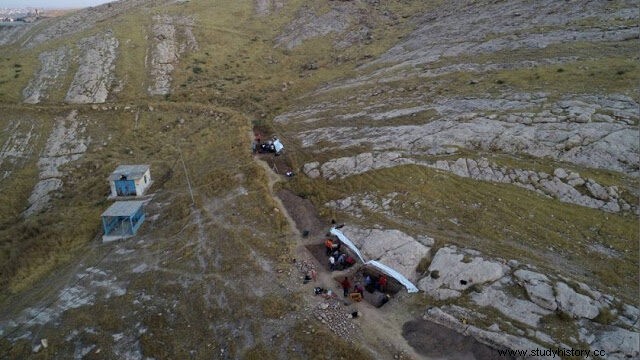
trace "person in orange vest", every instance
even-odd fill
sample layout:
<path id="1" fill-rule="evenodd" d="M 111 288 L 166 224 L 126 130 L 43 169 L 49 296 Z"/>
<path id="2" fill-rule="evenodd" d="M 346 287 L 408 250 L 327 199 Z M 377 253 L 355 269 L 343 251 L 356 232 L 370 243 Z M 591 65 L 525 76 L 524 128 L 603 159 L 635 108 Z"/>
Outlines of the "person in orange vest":
<path id="1" fill-rule="evenodd" d="M 329 255 L 330 255 L 333 250 L 333 241 L 330 239 L 326 239 L 324 245 L 325 243 L 326 250 L 326 254 Z"/>

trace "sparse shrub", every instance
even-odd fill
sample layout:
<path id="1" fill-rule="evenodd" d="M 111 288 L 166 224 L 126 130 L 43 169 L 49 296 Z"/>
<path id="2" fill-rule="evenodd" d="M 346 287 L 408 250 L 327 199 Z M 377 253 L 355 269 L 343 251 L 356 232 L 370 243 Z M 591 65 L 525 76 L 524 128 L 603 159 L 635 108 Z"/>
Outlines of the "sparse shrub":
<path id="1" fill-rule="evenodd" d="M 470 255 L 466 254 L 465 254 L 462 260 L 463 263 L 471 263 L 473 259 L 472 258 Z"/>
<path id="2" fill-rule="evenodd" d="M 423 257 L 420 261 L 416 269 L 416 272 L 420 274 L 423 274 L 427 272 L 431 261 L 430 257 L 426 256 L 428 257 Z"/>
<path id="3" fill-rule="evenodd" d="M 192 69 L 193 73 L 195 74 L 199 74 L 203 72 L 203 69 L 202 68 L 198 66 L 194 66 Z"/>
<path id="4" fill-rule="evenodd" d="M 608 308 L 604 307 L 599 309 L 599 313 L 597 317 L 594 318 L 594 321 L 606 325 L 608 325 L 614 322 L 617 318 L 615 313 Z"/>
<path id="5" fill-rule="evenodd" d="M 564 321 L 573 321 L 573 318 L 569 314 L 565 312 L 560 310 L 556 310 L 556 315 L 559 320 Z"/>
<path id="6" fill-rule="evenodd" d="M 615 73 L 618 75 L 622 75 L 626 73 L 626 70 L 619 70 Z"/>
<path id="7" fill-rule="evenodd" d="M 469 290 L 473 292 L 480 293 L 482 292 L 482 286 L 480 284 L 476 283 L 469 287 Z"/>
<path id="8" fill-rule="evenodd" d="M 565 71 L 563 68 L 558 68 L 557 71 L 559 73 L 561 73 Z"/>
<path id="9" fill-rule="evenodd" d="M 498 79 L 497 81 L 496 79 L 496 84 L 504 84 L 504 80 Z"/>

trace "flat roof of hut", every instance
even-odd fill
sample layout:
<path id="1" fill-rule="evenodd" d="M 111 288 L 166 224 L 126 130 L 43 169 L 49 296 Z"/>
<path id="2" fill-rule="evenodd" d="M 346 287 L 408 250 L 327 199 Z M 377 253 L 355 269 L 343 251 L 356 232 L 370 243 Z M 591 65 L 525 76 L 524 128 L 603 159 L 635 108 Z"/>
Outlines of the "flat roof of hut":
<path id="1" fill-rule="evenodd" d="M 104 234 L 103 237 L 103 242 L 126 238 L 134 236 L 145 219 L 144 208 L 144 201 L 118 201 L 113 204 L 101 215 Z"/>

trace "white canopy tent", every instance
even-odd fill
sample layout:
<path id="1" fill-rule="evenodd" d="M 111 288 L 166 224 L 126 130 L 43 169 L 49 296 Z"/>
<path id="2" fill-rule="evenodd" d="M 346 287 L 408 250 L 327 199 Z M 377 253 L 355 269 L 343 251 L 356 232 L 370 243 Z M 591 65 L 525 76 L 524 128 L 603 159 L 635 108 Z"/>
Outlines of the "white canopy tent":
<path id="1" fill-rule="evenodd" d="M 392 277 L 402 284 L 406 288 L 409 293 L 413 293 L 418 292 L 417 287 L 412 283 L 403 275 L 388 266 L 383 264 L 378 261 L 373 260 L 365 261 L 363 256 L 360 251 L 351 240 L 346 237 L 341 231 L 335 228 L 330 229 L 330 233 L 334 235 L 344 244 L 350 249 L 359 257 L 360 261 L 366 265 L 371 266 L 386 274 L 387 275 Z"/>

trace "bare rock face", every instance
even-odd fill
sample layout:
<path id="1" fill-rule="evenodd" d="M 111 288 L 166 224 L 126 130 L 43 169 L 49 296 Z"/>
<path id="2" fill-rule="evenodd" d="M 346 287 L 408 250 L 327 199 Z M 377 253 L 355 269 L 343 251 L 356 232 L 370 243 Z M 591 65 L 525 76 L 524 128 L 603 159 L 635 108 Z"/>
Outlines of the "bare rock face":
<path id="1" fill-rule="evenodd" d="M 481 306 L 489 306 L 496 309 L 508 317 L 533 327 L 537 327 L 541 318 L 551 313 L 551 311 L 543 308 L 531 302 L 509 296 L 504 292 L 493 287 L 484 288 L 481 293 L 474 292 L 471 296 L 472 300 L 477 304 Z"/>
<path id="2" fill-rule="evenodd" d="M 514 276 L 523 283 L 530 300 L 537 305 L 549 310 L 554 311 L 557 309 L 557 305 L 552 285 L 551 287 L 549 278 L 543 274 L 536 273 L 528 270 L 521 270 L 514 271 Z"/>
<path id="3" fill-rule="evenodd" d="M 53 51 L 40 53 L 39 57 L 41 64 L 41 68 L 23 91 L 24 103 L 34 104 L 38 103 L 42 100 L 46 99 L 48 91 L 53 87 L 60 84 L 57 79 L 64 77 L 68 69 L 70 54 L 70 49 L 66 45 Z"/>
<path id="4" fill-rule="evenodd" d="M 369 153 L 363 153 L 353 157 L 345 157 L 334 159 L 324 163 L 321 167 L 321 173 L 325 178 L 330 180 L 359 174 L 376 169 L 387 168 L 407 164 L 416 163 L 412 159 L 404 158 L 401 153 L 395 152 L 384 152 L 375 154 Z"/>
<path id="5" fill-rule="evenodd" d="M 480 257 L 474 257 L 459 251 L 454 247 L 443 247 L 435 255 L 429 267 L 430 275 L 425 277 L 419 281 L 418 287 L 434 298 L 441 300 L 451 297 L 456 297 L 462 294 L 460 293 L 473 285 L 496 281 L 504 276 L 508 270 L 508 266 L 495 262 L 485 260 Z"/>
<path id="6" fill-rule="evenodd" d="M 377 259 L 384 264 L 394 269 L 403 275 L 411 281 L 415 280 L 417 276 L 416 269 L 421 260 L 430 255 L 430 248 L 416 239 L 398 230 L 384 230 L 372 229 L 370 230 L 351 227 L 344 229 L 343 233 L 354 242 L 368 259 Z"/>
<path id="7" fill-rule="evenodd" d="M 557 294 L 556 299 L 560 310 L 574 317 L 592 319 L 598 315 L 600 311 L 594 300 L 587 296 L 576 292 L 564 282 L 558 282 L 555 287 Z"/>
<path id="8" fill-rule="evenodd" d="M 40 123 L 35 120 L 20 119 L 11 121 L 7 127 L 2 131 L 7 135 L 6 139 L 0 147 L 0 179 L 4 179 L 10 177 L 12 173 L 15 169 L 21 168 L 35 148 L 34 143 L 39 137 L 37 130 Z"/>
<path id="9" fill-rule="evenodd" d="M 85 128 L 77 118 L 77 111 L 73 110 L 66 118 L 61 118 L 57 119 L 54 128 L 47 141 L 43 154 L 38 161 L 39 175 L 39 181 L 34 188 L 29 198 L 29 208 L 24 212 L 24 216 L 28 216 L 34 213 L 44 210 L 47 206 L 53 194 L 62 187 L 63 183 L 62 179 L 64 175 L 60 168 L 64 165 L 70 162 L 78 159 L 86 152 L 89 140 L 81 137 L 85 130 Z"/>
<path id="10" fill-rule="evenodd" d="M 255 0 L 255 9 L 256 13 L 260 16 L 264 16 L 269 15 L 276 12 L 284 7 L 285 1 L 283 0 Z"/>
<path id="11" fill-rule="evenodd" d="M 194 21 L 192 18 L 184 17 L 171 17 L 167 15 L 157 15 L 153 17 L 154 23 L 152 28 L 153 40 L 154 45 L 150 57 L 147 61 L 150 68 L 150 72 L 152 83 L 148 89 L 149 95 L 164 95 L 170 92 L 172 79 L 171 75 L 182 53 L 188 50 L 196 50 L 198 47 L 197 42 L 192 32 Z"/>
<path id="12" fill-rule="evenodd" d="M 84 52 L 79 61 L 79 67 L 76 73 L 66 96 L 65 101 L 69 103 L 103 103 L 106 101 L 115 79 L 114 70 L 115 69 L 116 51 L 119 45 L 118 40 L 113 36 L 111 32 L 86 38 L 79 42 L 79 46 Z"/>
<path id="13" fill-rule="evenodd" d="M 314 10 L 306 8 L 302 9 L 294 21 L 286 27 L 282 34 L 276 38 L 276 43 L 281 46 L 287 49 L 292 49 L 300 45 L 305 40 L 326 35 L 333 32 L 342 33 L 349 27 L 350 15 L 345 9 L 350 7 L 347 3 L 342 6 L 336 6 L 326 13 L 319 15 Z"/>
<path id="14" fill-rule="evenodd" d="M 33 26 L 35 24 L 21 24 L 18 26 L 0 26 L 0 46 L 13 44 L 29 31 Z"/>
<path id="15" fill-rule="evenodd" d="M 593 343 L 589 344 L 592 349 L 601 349 L 606 351 L 608 358 L 615 359 L 621 359 L 638 358 L 640 355 L 640 333 L 629 331 L 625 329 L 613 327 L 596 332 Z"/>

